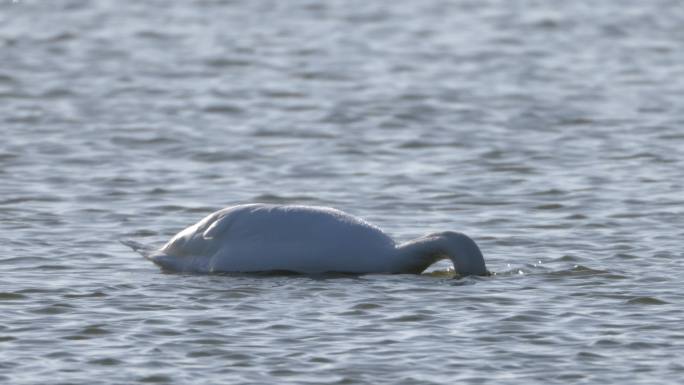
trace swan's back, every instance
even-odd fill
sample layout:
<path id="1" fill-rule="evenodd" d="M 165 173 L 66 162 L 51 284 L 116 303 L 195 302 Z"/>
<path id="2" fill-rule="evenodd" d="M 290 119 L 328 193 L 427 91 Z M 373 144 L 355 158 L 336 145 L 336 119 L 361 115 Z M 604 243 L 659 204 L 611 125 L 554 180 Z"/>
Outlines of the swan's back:
<path id="1" fill-rule="evenodd" d="M 389 259 L 393 257 L 395 242 L 376 227 L 362 220 L 335 209 L 321 207 L 251 204 L 227 208 L 214 213 L 179 233 L 162 248 L 160 254 L 150 258 L 162 266 L 174 270 L 206 272 L 238 272 L 284 270 L 307 273 L 336 272 L 356 272 L 383 271 Z"/>

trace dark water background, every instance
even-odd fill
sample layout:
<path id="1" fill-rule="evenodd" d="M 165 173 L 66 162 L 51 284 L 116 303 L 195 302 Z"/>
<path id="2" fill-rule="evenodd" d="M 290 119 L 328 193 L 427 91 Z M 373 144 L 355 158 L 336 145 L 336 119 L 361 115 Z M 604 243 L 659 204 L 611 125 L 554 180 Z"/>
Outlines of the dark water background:
<path id="1" fill-rule="evenodd" d="M 216 384 L 326 383 L 467 384 L 677 384 L 684 376 L 684 283 L 684 4 L 680 1 L 335 1 L 0 1 L 0 382 L 10 384 Z M 432 231 L 457 230 L 470 234 L 481 246 L 495 277 L 453 280 L 445 261 L 422 276 L 303 277 L 203 276 L 165 274 L 117 242 L 123 237 L 160 245 L 180 229 L 218 208 L 247 201 L 331 205 L 374 222 L 401 241 Z"/>

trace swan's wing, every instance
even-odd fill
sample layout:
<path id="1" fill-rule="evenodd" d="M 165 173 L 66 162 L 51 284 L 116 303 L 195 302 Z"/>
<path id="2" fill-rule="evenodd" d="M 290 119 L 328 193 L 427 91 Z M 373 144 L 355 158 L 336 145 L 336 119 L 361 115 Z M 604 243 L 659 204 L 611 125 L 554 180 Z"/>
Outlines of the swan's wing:
<path id="1" fill-rule="evenodd" d="M 244 213 L 249 213 L 256 210 L 269 207 L 269 206 L 261 204 L 247 204 L 249 205 L 244 205 L 229 207 L 218 211 L 209 215 L 197 224 L 197 232 L 201 232 L 202 238 L 209 239 L 219 238 L 228 231 L 228 230 L 234 223 L 239 222 L 239 217 Z"/>
<path id="2" fill-rule="evenodd" d="M 212 239 L 219 236 L 227 231 L 230 226 L 233 222 L 234 216 L 232 215 L 224 215 L 220 216 L 209 225 L 206 230 L 202 234 L 203 239 Z"/>

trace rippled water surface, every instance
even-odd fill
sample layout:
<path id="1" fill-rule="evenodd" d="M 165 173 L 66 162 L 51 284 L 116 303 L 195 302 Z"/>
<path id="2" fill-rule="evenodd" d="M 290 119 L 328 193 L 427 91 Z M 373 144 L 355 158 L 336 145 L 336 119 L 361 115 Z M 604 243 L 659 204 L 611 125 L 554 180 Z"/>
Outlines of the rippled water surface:
<path id="1" fill-rule="evenodd" d="M 119 384 L 139 382 L 169 384 L 381 383 L 394 384 L 569 384 L 676 384 L 684 377 L 684 283 L 684 8 L 679 0 L 546 2 L 529 0 L 443 1 L 94 1 L 0 0 L 0 382 L 4 384 Z M 165 274 L 117 241 L 124 238 L 160 245 L 179 230 L 218 208 L 245 202 L 295 203 L 333 206 L 372 221 L 401 242 L 432 231 L 455 230 L 469 234 L 481 245 L 493 277 L 456 279 L 448 262 L 441 262 L 422 275 L 320 276 L 216 276 Z"/>

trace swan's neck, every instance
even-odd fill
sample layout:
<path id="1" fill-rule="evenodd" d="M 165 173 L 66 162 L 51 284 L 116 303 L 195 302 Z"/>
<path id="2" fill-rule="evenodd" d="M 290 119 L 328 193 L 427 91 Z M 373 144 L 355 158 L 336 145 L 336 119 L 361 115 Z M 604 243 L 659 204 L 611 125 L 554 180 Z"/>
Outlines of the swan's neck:
<path id="1" fill-rule="evenodd" d="M 462 276 L 469 275 L 486 275 L 488 274 L 482 254 L 476 243 L 470 238 L 464 234 L 455 232 L 442 232 L 428 235 L 399 245 L 397 249 L 406 263 L 406 270 L 418 274 L 437 261 L 442 259 L 449 258 L 452 262 L 457 273 Z"/>

